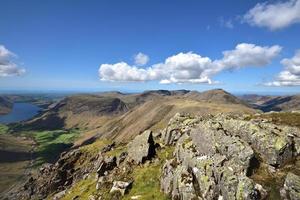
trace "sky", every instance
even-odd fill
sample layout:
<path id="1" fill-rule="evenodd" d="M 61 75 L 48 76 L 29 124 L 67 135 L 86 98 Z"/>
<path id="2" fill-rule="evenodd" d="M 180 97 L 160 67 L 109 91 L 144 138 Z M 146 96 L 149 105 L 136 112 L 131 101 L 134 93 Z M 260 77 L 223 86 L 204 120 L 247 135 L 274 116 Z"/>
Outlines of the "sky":
<path id="1" fill-rule="evenodd" d="M 300 93 L 300 0 L 275 1 L 235 0 L 219 1 L 209 0 L 153 0 L 149 1 L 131 0 L 125 1 L 107 0 L 89 1 L 77 0 L 46 0 L 42 1 L 36 0 L 21 1 L 17 0 L 1 0 L 0 5 L 0 92 L 9 90 L 22 91 L 103 91 L 116 90 L 126 92 L 131 92 L 155 89 L 185 89 L 201 91 L 216 88 L 222 88 L 234 93 Z"/>

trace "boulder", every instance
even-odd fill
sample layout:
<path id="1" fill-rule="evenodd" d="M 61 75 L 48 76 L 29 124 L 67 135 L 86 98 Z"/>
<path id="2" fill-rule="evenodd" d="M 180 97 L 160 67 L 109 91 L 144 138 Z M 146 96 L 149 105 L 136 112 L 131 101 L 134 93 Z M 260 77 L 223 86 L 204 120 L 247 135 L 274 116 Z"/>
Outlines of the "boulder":
<path id="1" fill-rule="evenodd" d="M 110 157 L 105 157 L 100 164 L 96 172 L 97 172 L 98 176 L 100 177 L 106 175 L 107 172 L 112 170 L 113 169 L 117 166 L 116 159 L 116 157 L 114 156 L 108 156 Z"/>
<path id="2" fill-rule="evenodd" d="M 112 193 L 119 192 L 123 197 L 124 195 L 125 194 L 126 194 L 131 187 L 132 183 L 132 182 L 116 181 L 114 181 L 113 184 L 112 189 L 111 187 L 110 193 Z"/>
<path id="3" fill-rule="evenodd" d="M 291 160 L 293 156 L 295 156 L 294 148 L 294 144 L 293 137 L 289 137 L 287 128 L 282 127 L 271 124 L 261 123 L 263 122 L 257 122 L 245 121 L 237 119 L 228 119 L 220 118 L 216 120 L 222 124 L 222 128 L 230 135 L 239 137 L 246 142 L 257 152 L 264 162 L 276 167 L 283 166 L 287 161 Z"/>
<path id="4" fill-rule="evenodd" d="M 143 163 L 147 160 L 149 160 L 154 157 L 156 153 L 155 148 L 155 143 L 153 139 L 152 132 L 153 131 L 147 130 L 140 135 L 136 136 L 134 140 L 128 144 L 128 160 L 131 161 L 132 161 L 137 164 Z"/>
<path id="5" fill-rule="evenodd" d="M 280 192 L 283 199 L 286 200 L 299 200 L 300 198 L 300 176 L 298 176 L 292 173 L 288 173 L 285 180 L 284 185 Z"/>

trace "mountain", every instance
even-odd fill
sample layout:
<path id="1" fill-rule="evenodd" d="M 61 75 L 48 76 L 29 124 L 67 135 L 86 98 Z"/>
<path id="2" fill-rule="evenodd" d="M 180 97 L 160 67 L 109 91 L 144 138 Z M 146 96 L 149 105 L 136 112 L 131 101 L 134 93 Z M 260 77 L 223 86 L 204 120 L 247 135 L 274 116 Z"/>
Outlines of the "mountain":
<path id="1" fill-rule="evenodd" d="M 0 115 L 2 114 L 6 114 L 10 112 L 13 106 L 12 100 L 11 102 L 8 98 L 0 96 Z"/>
<path id="2" fill-rule="evenodd" d="M 213 89 L 215 90 L 211 90 L 199 93 L 200 92 L 194 91 L 190 92 L 185 95 L 188 98 L 196 100 L 212 102 L 218 103 L 231 104 L 241 104 L 247 106 L 247 103 L 235 96 L 221 89 Z"/>
<path id="3" fill-rule="evenodd" d="M 86 125 L 96 120 L 93 119 L 100 119 L 113 116 L 128 111 L 128 108 L 126 104 L 118 98 L 110 97 L 106 96 L 83 94 L 85 95 L 76 95 L 67 97 L 60 101 L 49 106 L 47 110 L 43 113 L 35 118 L 27 122 L 25 122 L 22 126 L 23 129 L 56 129 L 78 127 L 86 127 Z"/>
<path id="4" fill-rule="evenodd" d="M 261 110 L 266 112 L 273 111 L 299 111 L 300 109 L 300 95 L 286 96 L 269 96 L 251 95 L 245 95 L 241 98 L 250 103 L 254 108 L 261 109 Z"/>
<path id="5" fill-rule="evenodd" d="M 118 141 L 129 141 L 137 135 L 147 129 L 158 130 L 167 124 L 170 118 L 178 112 L 189 113 L 195 115 L 203 115 L 223 113 L 234 113 L 238 114 L 249 113 L 255 113 L 258 111 L 249 107 L 240 100 L 232 95 L 222 90 L 215 90 L 202 93 L 192 92 L 185 90 L 167 91 L 169 90 L 159 90 L 155 91 L 146 91 L 142 93 L 134 94 L 123 94 L 118 92 L 102 93 L 94 95 L 85 94 L 70 96 L 55 104 L 49 107 L 49 109 L 36 118 L 15 127 L 16 130 L 25 129 L 68 129 L 77 128 L 85 131 L 74 145 L 80 145 L 85 143 L 93 138 L 113 138 Z"/>
<path id="6" fill-rule="evenodd" d="M 218 89 L 204 92 L 156 90 L 133 94 L 113 92 L 73 95 L 53 104 L 36 118 L 16 126 L 7 127 L 8 132 L 22 136 L 29 134 L 34 142 L 32 150 L 40 150 L 40 153 L 33 153 L 37 158 L 46 153 L 59 155 L 26 175 L 28 179 L 4 193 L 8 199 L 59 199 L 63 200 L 76 199 L 155 199 L 160 200 L 184 198 L 185 199 L 261 199 L 292 199 L 290 194 L 298 194 L 299 172 L 300 138 L 299 123 L 292 123 L 286 118 L 300 118 L 299 113 L 276 113 L 276 122 L 273 118 L 273 113 L 264 113 L 250 107 L 248 103 L 223 90 Z M 60 151 L 54 150 L 64 144 L 69 146 Z M 249 96 L 253 101 L 259 97 Z"/>
<path id="7" fill-rule="evenodd" d="M 264 111 L 295 111 L 300 110 L 300 95 L 296 95 L 292 96 L 288 96 L 276 97 L 265 102 L 261 105 L 261 109 Z"/>

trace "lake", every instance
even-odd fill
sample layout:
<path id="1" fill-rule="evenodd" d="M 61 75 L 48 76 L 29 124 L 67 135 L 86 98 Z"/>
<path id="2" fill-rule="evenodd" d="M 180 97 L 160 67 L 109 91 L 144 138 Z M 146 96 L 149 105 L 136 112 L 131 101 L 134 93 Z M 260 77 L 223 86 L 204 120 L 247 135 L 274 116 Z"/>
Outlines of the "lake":
<path id="1" fill-rule="evenodd" d="M 14 103 L 14 105 L 12 111 L 8 114 L 4 115 L 0 115 L 0 123 L 6 124 L 9 123 L 19 122 L 25 120 L 27 120 L 33 117 L 38 114 L 38 113 L 41 109 L 41 108 L 37 106 L 30 103 Z"/>

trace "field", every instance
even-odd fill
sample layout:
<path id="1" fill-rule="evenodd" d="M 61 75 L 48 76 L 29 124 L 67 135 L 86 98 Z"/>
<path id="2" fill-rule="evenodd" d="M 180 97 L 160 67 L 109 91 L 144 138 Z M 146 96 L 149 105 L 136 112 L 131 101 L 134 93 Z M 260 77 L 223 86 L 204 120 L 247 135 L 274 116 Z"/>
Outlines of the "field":
<path id="1" fill-rule="evenodd" d="M 8 189 L 24 180 L 26 173 L 28 173 L 32 167 L 38 167 L 42 164 L 46 162 L 51 162 L 55 161 L 61 152 L 72 146 L 74 141 L 79 135 L 79 131 L 75 130 L 68 131 L 64 130 L 46 131 L 34 131 L 18 133 L 8 133 L 9 128 L 4 125 L 0 125 L 0 194 L 8 190 Z"/>

